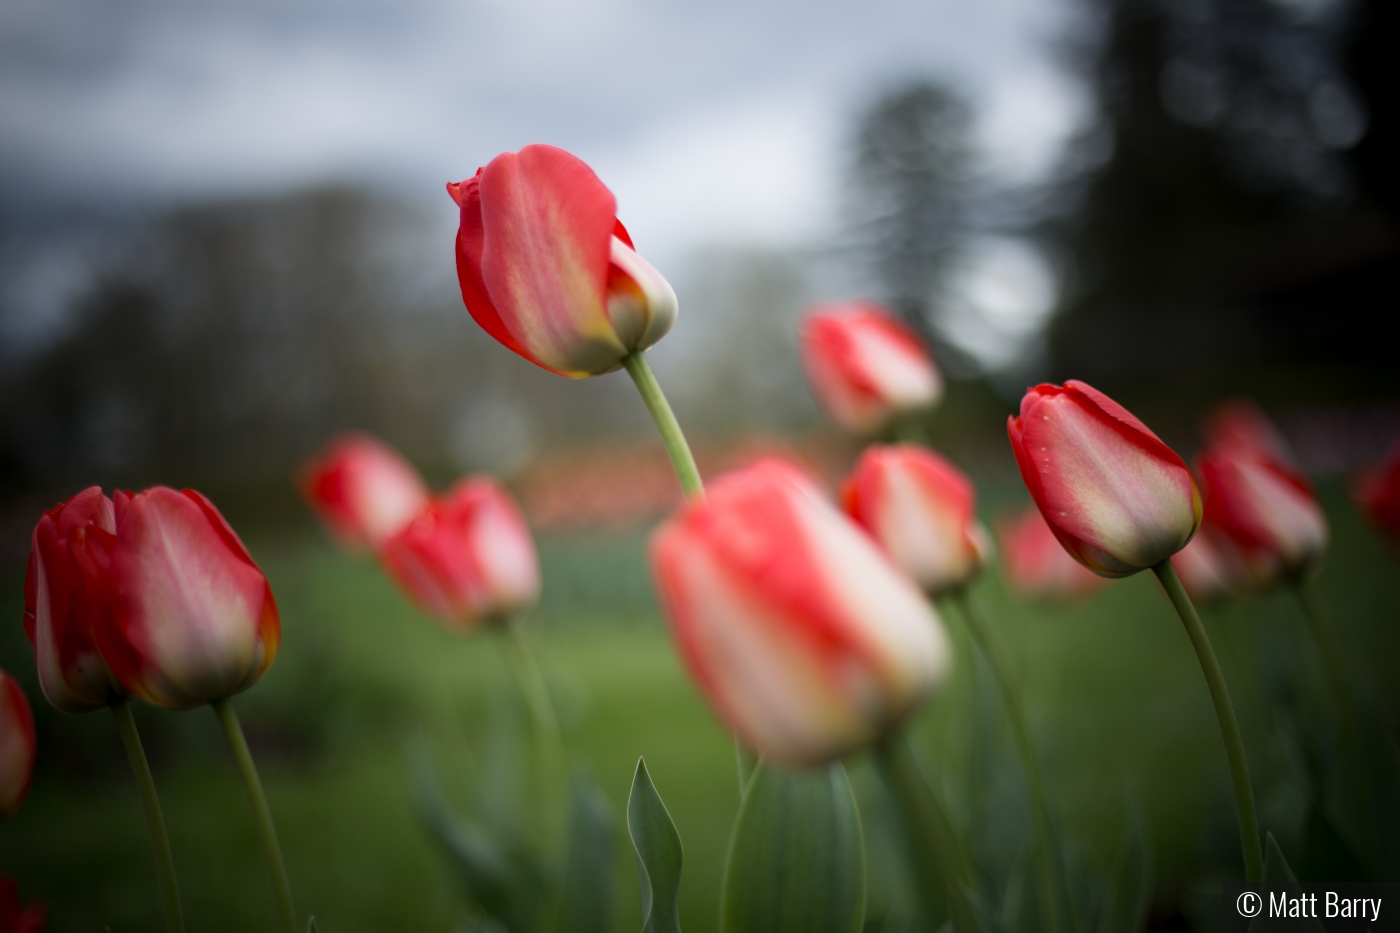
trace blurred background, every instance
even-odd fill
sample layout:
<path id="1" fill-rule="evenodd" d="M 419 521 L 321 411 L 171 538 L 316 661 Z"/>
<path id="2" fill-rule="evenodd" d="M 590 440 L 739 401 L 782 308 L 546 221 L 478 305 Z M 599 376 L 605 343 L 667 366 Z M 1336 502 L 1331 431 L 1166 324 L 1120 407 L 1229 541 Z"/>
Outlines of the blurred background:
<path id="1" fill-rule="evenodd" d="M 44 710 L 19 619 L 29 534 L 41 510 L 83 487 L 197 486 L 218 501 L 268 571 L 283 606 L 287 653 L 246 703 L 256 751 L 268 758 L 298 896 L 340 930 L 449 929 L 461 910 L 407 799 L 402 743 L 424 731 L 442 737 L 481 704 L 498 665 L 482 644 L 437 631 L 403 604 L 373 568 L 333 554 L 295 498 L 296 466 L 337 431 L 368 429 L 401 449 L 438 484 L 483 469 L 508 479 L 542 538 L 546 595 L 537 622 L 555 695 L 575 712 L 569 741 L 619 806 L 636 756 L 645 752 L 687 843 L 686 923 L 708 927 L 734 798 L 729 747 L 678 670 L 645 575 L 644 530 L 680 498 L 648 419 L 625 375 L 570 382 L 536 369 L 480 333 L 460 305 L 451 254 L 457 214 L 443 189 L 502 151 L 544 141 L 577 153 L 611 186 L 638 248 L 677 288 L 682 318 L 651 358 L 709 472 L 763 450 L 789 451 L 837 477 L 856 448 L 823 424 L 801 378 L 793 329 L 812 301 L 867 296 L 887 302 L 926 336 L 951 386 L 931 429 L 939 446 L 978 479 L 987 513 L 1023 501 L 1003 427 L 1027 383 L 1078 377 L 1116 396 L 1186 455 L 1207 405 L 1243 393 L 1265 405 L 1332 507 L 1338 547 L 1322 582 L 1359 657 L 1394 658 L 1384 595 L 1364 582 L 1391 569 L 1339 494 L 1346 477 L 1400 435 L 1395 348 L 1400 343 L 1399 10 L 1387 0 L 912 0 L 687 4 L 560 0 L 216 2 L 12 0 L 0 7 L 0 594 L 15 623 L 0 633 L 0 664 L 26 682 L 40 718 L 40 773 L 27 809 L 0 830 L 0 867 L 53 905 L 52 930 L 146 925 L 155 902 L 135 799 L 110 724 Z M 1014 648 L 1061 664 L 1028 676 L 1027 688 L 1088 861 L 1111 859 L 1125 780 L 1140 780 L 1160 851 L 1154 922 L 1164 929 L 1209 923 L 1190 892 L 1229 856 L 1229 811 L 1206 704 L 1179 633 L 1147 580 L 1132 580 L 1057 618 L 1002 605 Z M 194 917 L 210 931 L 259 924 L 264 882 L 234 783 L 203 713 L 144 717 Z M 1265 599 L 1248 609 L 1255 627 L 1294 626 L 1290 606 Z M 958 734 L 956 706 L 943 704 L 928 725 L 934 744 Z M 625 846 L 619 848 L 619 896 L 635 898 Z M 1282 789 L 1279 827 L 1297 816 Z M 1241 653 L 1278 651 L 1243 638 Z M 994 578 L 983 597 L 1006 602 Z"/>

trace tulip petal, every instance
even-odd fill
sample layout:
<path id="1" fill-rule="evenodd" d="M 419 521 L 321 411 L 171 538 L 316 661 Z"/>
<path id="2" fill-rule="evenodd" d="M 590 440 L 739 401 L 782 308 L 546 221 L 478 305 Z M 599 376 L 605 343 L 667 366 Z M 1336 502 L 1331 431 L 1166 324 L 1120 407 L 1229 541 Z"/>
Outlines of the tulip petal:
<path id="1" fill-rule="evenodd" d="M 484 233 L 480 192 L 481 169 L 477 174 L 455 186 L 449 184 L 449 191 L 460 207 L 460 222 L 456 245 L 456 261 L 459 284 L 465 305 L 473 319 L 496 340 L 521 356 L 545 368 L 550 368 L 533 356 L 516 338 L 507 327 L 490 297 L 483 279 L 479 261 L 483 251 Z"/>
<path id="2" fill-rule="evenodd" d="M 615 219 L 615 198 L 586 164 L 561 149 L 537 145 L 496 157 L 480 174 L 480 190 L 484 237 L 481 255 L 481 278 L 505 327 L 521 346 L 530 348 L 529 357 L 554 371 L 571 376 L 584 376 L 614 368 L 625 351 L 608 322 L 604 300 Z"/>

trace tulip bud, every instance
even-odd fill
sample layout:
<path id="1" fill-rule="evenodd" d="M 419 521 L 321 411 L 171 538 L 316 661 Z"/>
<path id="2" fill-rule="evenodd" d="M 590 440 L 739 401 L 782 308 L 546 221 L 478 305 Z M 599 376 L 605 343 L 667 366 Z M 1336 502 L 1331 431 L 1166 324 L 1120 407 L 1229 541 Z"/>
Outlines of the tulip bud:
<path id="1" fill-rule="evenodd" d="M 653 534 L 650 551 L 657 585 L 683 659 L 717 714 L 754 750 L 779 762 L 807 766 L 829 761 L 874 742 L 910 712 L 942 681 L 950 662 L 947 638 L 936 612 L 903 574 L 797 470 L 775 460 L 764 460 L 718 479 L 705 498 L 692 500 Z"/>
<path id="2" fill-rule="evenodd" d="M 114 496 L 116 533 L 111 559 L 111 577 L 116 596 L 116 626 L 97 630 L 96 646 L 114 674 L 129 691 L 150 704 L 173 709 L 188 708 L 230 696 L 250 687 L 273 663 L 280 641 L 280 621 L 271 589 L 239 538 L 210 501 L 196 491 L 155 487 L 138 494 L 119 492 Z"/>
<path id="3" fill-rule="evenodd" d="M 429 491 L 417 471 L 396 451 L 375 438 L 361 434 L 351 434 L 333 441 L 303 470 L 301 482 L 302 493 L 323 523 L 344 546 L 353 549 L 374 549 L 409 523 L 429 501 Z"/>
<path id="4" fill-rule="evenodd" d="M 801 327 L 799 341 L 807 376 L 816 396 L 830 418 L 844 430 L 864 434 L 878 432 L 899 414 L 931 409 L 942 399 L 943 381 L 923 343 L 914 332 L 888 312 L 870 303 L 819 306 L 807 314 Z"/>
<path id="5" fill-rule="evenodd" d="M 617 370 L 625 356 L 649 348 L 671 330 L 678 313 L 677 298 L 666 280 L 637 254 L 628 233 L 616 217 L 616 199 L 585 163 L 561 149 L 533 144 L 516 153 L 502 153 L 471 178 L 446 187 L 461 211 L 456 247 L 459 283 L 468 313 L 496 340 L 530 361 L 558 374 L 577 378 Z"/>
<path id="6" fill-rule="evenodd" d="M 26 696 L 16 680 L 4 670 L 0 670 L 0 822 L 5 821 L 18 810 L 28 791 L 36 754 L 36 736 L 32 712 Z M 0 904 L 0 920 L 3 920 L 4 907 Z M 0 930 L 9 929 L 0 922 Z"/>
<path id="7" fill-rule="evenodd" d="M 979 572 L 989 555 L 990 542 L 975 513 L 975 494 L 971 481 L 947 460 L 923 448 L 911 445 L 879 446 L 868 447 L 841 489 L 845 511 L 872 535 L 895 564 L 933 596 L 966 584 Z"/>
<path id="8" fill-rule="evenodd" d="M 12 877 L 0 875 L 0 930 L 4 933 L 42 933 L 46 922 L 47 908 L 42 902 L 36 900 L 22 906 L 20 901 L 18 888 Z"/>
<path id="9" fill-rule="evenodd" d="M 1240 397 L 1217 406 L 1205 420 L 1201 430 L 1207 446 L 1219 450 L 1228 450 L 1235 456 L 1274 461 L 1286 465 L 1292 463 L 1286 445 L 1276 428 L 1253 402 Z"/>
<path id="10" fill-rule="evenodd" d="M 76 714 L 100 708 L 127 694 L 108 670 L 95 645 L 95 631 L 112 628 L 115 605 L 109 570 L 116 529 L 112 502 L 94 485 L 45 513 L 34 528 L 25 582 L 25 630 L 34 648 L 41 689 L 54 708 Z"/>
<path id="11" fill-rule="evenodd" d="M 1000 520 L 997 524 L 1002 566 L 1008 583 L 1013 590 L 1026 597 L 1054 601 L 1070 601 L 1093 594 L 1105 584 L 1104 578 L 1090 571 L 1070 556 L 1059 542 L 1038 509 L 1032 505 L 1017 518 Z"/>
<path id="12" fill-rule="evenodd" d="M 1357 478 L 1352 487 L 1352 497 L 1363 514 L 1381 534 L 1394 546 L 1400 547 L 1400 444 L 1396 444 L 1382 464 L 1372 469 L 1363 471 Z"/>
<path id="13" fill-rule="evenodd" d="M 1265 563 L 1276 567 L 1275 577 L 1294 577 L 1310 570 L 1321 558 L 1328 542 L 1328 524 L 1308 481 L 1298 472 L 1278 461 L 1242 455 L 1228 448 L 1208 448 L 1199 458 L 1196 466 L 1206 490 L 1205 505 L 1207 521 L 1256 564 Z"/>
<path id="14" fill-rule="evenodd" d="M 463 480 L 442 499 L 429 505 L 404 529 L 385 543 L 380 555 L 387 570 L 417 606 L 426 613 L 451 626 L 468 626 L 484 622 L 502 622 L 537 603 L 540 589 L 538 558 L 530 531 L 510 494 L 493 477 L 479 476 Z"/>
<path id="15" fill-rule="evenodd" d="M 1022 399 L 1020 416 L 1008 418 L 1008 434 L 1025 484 L 1056 538 L 1075 559 L 1103 577 L 1123 577 L 1154 566 L 1184 547 L 1200 523 L 1203 511 L 1199 491 L 1185 463 L 1138 419 L 1107 396 L 1084 383 L 1071 380 L 1062 387 L 1043 383 L 1029 390 Z"/>

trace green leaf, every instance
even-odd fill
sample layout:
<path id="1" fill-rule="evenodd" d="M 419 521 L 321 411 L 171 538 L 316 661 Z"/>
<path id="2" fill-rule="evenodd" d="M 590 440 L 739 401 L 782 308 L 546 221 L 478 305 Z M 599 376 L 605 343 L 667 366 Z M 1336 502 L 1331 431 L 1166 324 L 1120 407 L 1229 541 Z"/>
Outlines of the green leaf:
<path id="1" fill-rule="evenodd" d="M 1124 834 L 1107 883 L 1095 933 L 1136 933 L 1143 928 L 1150 900 L 1152 873 L 1150 848 L 1136 796 L 1129 795 L 1126 806 Z"/>
<path id="2" fill-rule="evenodd" d="M 1305 828 L 1303 851 L 1299 860 L 1299 875 L 1311 882 L 1369 881 L 1373 879 L 1361 858 L 1341 834 L 1318 804 L 1314 802 L 1310 808 Z"/>
<path id="3" fill-rule="evenodd" d="M 1266 906 L 1269 898 L 1269 891 L 1286 891 L 1289 897 L 1299 897 L 1302 892 L 1301 886 L 1271 832 L 1266 836 L 1264 873 L 1262 884 Z M 1323 927 L 1317 918 L 1292 918 L 1270 917 L 1270 911 L 1266 909 L 1250 923 L 1249 933 L 1270 933 L 1280 931 L 1323 933 Z"/>
<path id="4" fill-rule="evenodd" d="M 860 818 L 844 768 L 839 764 L 806 773 L 784 772 L 761 760 L 749 783 L 732 835 L 722 897 L 722 930 L 726 933 L 846 933 L 862 929 L 865 904 L 865 859 Z"/>
<path id="5" fill-rule="evenodd" d="M 309 917 L 306 929 L 306 933 L 318 933 L 314 915 Z"/>
<path id="6" fill-rule="evenodd" d="M 995 912 L 981 897 L 977 892 L 964 883 L 959 882 L 962 896 L 962 902 L 966 907 L 966 912 L 960 915 L 967 918 L 964 922 L 974 925 L 974 933 L 1003 933 L 995 917 Z"/>
<path id="7" fill-rule="evenodd" d="M 683 852 L 680 837 L 668 812 L 651 781 L 643 759 L 639 759 L 628 800 L 627 821 L 636 859 L 641 896 L 643 919 L 643 933 L 680 933 L 678 901 Z"/>
<path id="8" fill-rule="evenodd" d="M 562 884 L 555 933 L 603 933 L 615 929 L 615 915 L 613 873 L 615 841 L 612 808 L 589 774 L 580 772 L 574 776 L 567 860 Z"/>

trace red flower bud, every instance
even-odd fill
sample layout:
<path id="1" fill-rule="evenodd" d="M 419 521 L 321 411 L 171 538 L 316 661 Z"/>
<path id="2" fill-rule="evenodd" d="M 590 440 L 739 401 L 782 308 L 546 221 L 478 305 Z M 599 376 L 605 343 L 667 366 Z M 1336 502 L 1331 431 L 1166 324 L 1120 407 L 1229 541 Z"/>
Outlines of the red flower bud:
<path id="1" fill-rule="evenodd" d="M 1242 454 L 1238 448 L 1216 447 L 1206 449 L 1198 459 L 1197 468 L 1205 488 L 1205 507 L 1207 524 L 1238 548 L 1253 565 L 1273 568 L 1254 575 L 1277 578 L 1294 576 L 1306 572 L 1321 559 L 1328 541 L 1328 523 L 1307 479 L 1280 461 Z"/>
<path id="2" fill-rule="evenodd" d="M 25 582 L 25 629 L 34 648 L 41 689 L 51 704 L 62 711 L 77 713 L 102 708 L 125 694 L 99 654 L 95 639 L 97 629 L 109 629 L 114 625 L 115 599 L 109 572 L 115 537 L 113 503 L 94 485 L 45 513 L 34 528 Z"/>
<path id="3" fill-rule="evenodd" d="M 5 821 L 18 810 L 28 791 L 36 754 L 36 733 L 31 708 L 23 691 L 16 680 L 4 670 L 0 670 L 0 822 Z M 5 913 L 3 893 L 0 893 L 0 930 L 10 929 L 4 925 Z"/>
<path id="4" fill-rule="evenodd" d="M 1363 471 L 1357 478 L 1352 488 L 1353 499 L 1363 514 L 1383 536 L 1395 546 L 1400 547 L 1400 444 L 1396 444 L 1383 463 L 1374 469 Z"/>
<path id="5" fill-rule="evenodd" d="M 942 378 L 919 337 L 890 313 L 871 303 L 819 306 L 808 313 L 801 326 L 799 342 L 809 383 L 828 416 L 841 428 L 857 433 L 876 433 L 899 414 L 934 408 L 943 396 Z"/>
<path id="6" fill-rule="evenodd" d="M 947 637 L 935 611 L 905 576 L 797 470 L 772 459 L 728 474 L 710 486 L 706 498 L 692 500 L 653 534 L 650 555 L 658 588 L 686 666 L 719 716 L 753 749 L 780 762 L 810 766 L 845 755 L 877 740 L 921 702 L 942 680 L 950 661 Z"/>
<path id="7" fill-rule="evenodd" d="M 843 485 L 842 498 L 845 511 L 874 537 L 894 563 L 933 596 L 967 583 L 980 571 L 991 547 L 985 530 L 976 518 L 974 485 L 959 469 L 935 453 L 913 445 L 869 446 Z"/>
<path id="8" fill-rule="evenodd" d="M 481 476 L 465 479 L 441 499 L 430 504 L 408 526 L 384 543 L 379 555 L 389 573 L 422 611 L 450 625 L 464 626 L 491 621 L 502 621 L 532 606 L 539 599 L 540 579 L 537 554 L 530 531 L 512 497 L 494 478 Z"/>
<path id="9" fill-rule="evenodd" d="M 997 531 L 1002 565 L 1008 584 L 1022 596 L 1053 601 L 1069 601 L 1093 594 L 1105 584 L 1104 578 L 1088 570 L 1068 554 L 1045 521 L 1038 508 L 1030 506 L 1017 518 L 997 521 Z"/>
<path id="10" fill-rule="evenodd" d="M 471 178 L 447 187 L 461 211 L 456 246 L 459 283 L 468 312 L 496 340 L 535 364 L 564 376 L 582 377 L 616 370 L 626 355 L 649 348 L 667 333 L 677 318 L 677 298 L 666 280 L 636 253 L 629 235 L 616 216 L 616 199 L 585 163 L 561 149 L 533 144 L 516 153 L 500 154 Z"/>
<path id="11" fill-rule="evenodd" d="M 1200 523 L 1203 510 L 1199 491 L 1185 463 L 1138 419 L 1107 396 L 1079 381 L 1069 381 L 1062 387 L 1044 383 L 1029 390 L 1021 401 L 1021 416 L 1008 418 L 1008 433 L 1025 484 L 1056 538 L 1075 559 L 1102 576 L 1123 577 L 1156 565 L 1184 547 Z"/>
<path id="12" fill-rule="evenodd" d="M 42 933 L 46 922 L 47 908 L 43 903 L 36 900 L 25 906 L 21 906 L 17 885 L 10 876 L 0 876 L 0 933 Z"/>
<path id="13" fill-rule="evenodd" d="M 330 444 L 302 471 L 301 488 L 304 496 L 324 524 L 341 543 L 351 549 L 376 548 L 410 522 L 429 502 L 428 489 L 418 473 L 399 453 L 377 439 L 364 434 L 352 434 L 341 437 Z"/>
<path id="14" fill-rule="evenodd" d="M 168 708 L 188 708 L 235 694 L 251 686 L 273 663 L 280 641 L 280 621 L 270 586 L 238 537 L 210 501 L 196 491 L 155 487 L 138 494 L 119 492 L 114 496 L 116 533 L 109 570 L 116 601 L 116 625 L 96 630 L 96 646 L 114 674 L 128 690 L 148 703 Z"/>

